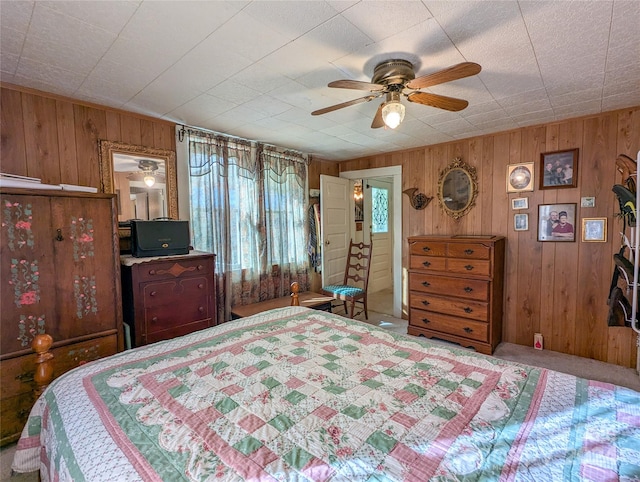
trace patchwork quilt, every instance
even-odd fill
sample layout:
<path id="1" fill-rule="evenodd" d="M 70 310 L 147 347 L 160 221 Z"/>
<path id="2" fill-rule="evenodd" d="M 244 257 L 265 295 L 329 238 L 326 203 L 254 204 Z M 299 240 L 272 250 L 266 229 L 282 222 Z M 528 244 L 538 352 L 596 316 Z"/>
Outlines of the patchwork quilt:
<path id="1" fill-rule="evenodd" d="M 132 350 L 79 367 L 55 380 L 36 403 L 20 440 L 12 468 L 21 473 L 40 469 L 42 480 L 79 481 L 381 481 L 520 480 L 543 481 L 578 480 L 640 480 L 640 393 L 628 389 L 504 361 L 461 349 L 454 349 L 419 338 L 400 335 L 358 321 L 300 307 L 288 307 L 243 319 L 172 340 Z"/>

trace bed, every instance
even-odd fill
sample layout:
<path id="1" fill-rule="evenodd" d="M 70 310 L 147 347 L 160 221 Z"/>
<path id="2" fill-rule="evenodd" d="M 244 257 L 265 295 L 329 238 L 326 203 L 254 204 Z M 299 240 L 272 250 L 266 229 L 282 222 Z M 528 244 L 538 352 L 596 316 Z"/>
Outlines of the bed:
<path id="1" fill-rule="evenodd" d="M 39 470 L 42 480 L 79 481 L 161 480 L 280 481 L 575 480 L 640 480 L 640 393 L 625 388 L 505 361 L 470 351 L 392 332 L 330 313 L 292 306 L 263 313 L 178 338 L 128 351 L 78 367 L 53 381 L 35 404 L 20 439 L 12 467 L 17 473 Z"/>

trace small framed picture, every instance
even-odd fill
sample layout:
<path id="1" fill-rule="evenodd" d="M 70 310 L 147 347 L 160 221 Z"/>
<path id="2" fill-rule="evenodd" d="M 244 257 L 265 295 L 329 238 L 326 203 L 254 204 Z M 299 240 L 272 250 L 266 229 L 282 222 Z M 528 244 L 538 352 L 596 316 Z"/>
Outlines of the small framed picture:
<path id="1" fill-rule="evenodd" d="M 534 162 L 530 163 L 516 164 L 508 165 L 507 168 L 507 178 L 506 178 L 507 192 L 511 192 L 534 191 Z"/>
<path id="2" fill-rule="evenodd" d="M 607 218 L 582 218 L 582 242 L 607 242 Z"/>
<path id="3" fill-rule="evenodd" d="M 591 208 L 595 207 L 595 197 L 581 197 L 581 207 Z"/>
<path id="4" fill-rule="evenodd" d="M 512 202 L 512 210 L 527 209 L 528 209 L 528 198 L 515 198 L 517 199 L 512 199 L 511 204 Z"/>
<path id="5" fill-rule="evenodd" d="M 517 231 L 528 231 L 529 227 L 528 214 L 515 214 L 514 217 L 514 230 Z"/>
<path id="6" fill-rule="evenodd" d="M 550 189 L 573 188 L 577 187 L 578 149 L 574 149 L 545 153 L 541 154 L 540 175 L 540 189 Z"/>
<path id="7" fill-rule="evenodd" d="M 568 203 L 566 204 L 542 204 L 538 206 L 539 210 L 538 221 L 538 241 L 545 242 L 551 241 L 558 242 L 570 242 L 575 241 L 575 225 L 576 203 Z"/>

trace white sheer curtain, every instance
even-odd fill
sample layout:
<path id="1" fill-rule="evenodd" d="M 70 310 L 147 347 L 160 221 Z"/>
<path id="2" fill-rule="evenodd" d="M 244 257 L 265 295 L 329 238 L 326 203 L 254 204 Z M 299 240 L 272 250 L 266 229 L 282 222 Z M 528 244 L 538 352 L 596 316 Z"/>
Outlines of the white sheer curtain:
<path id="1" fill-rule="evenodd" d="M 308 289 L 308 262 L 306 250 L 306 194 L 307 165 L 302 155 L 223 136 L 194 130 L 188 130 L 190 174 L 191 221 L 194 249 L 216 253 L 218 320 L 230 320 L 231 307 L 287 295 L 291 281 L 300 282 L 301 290 Z"/>

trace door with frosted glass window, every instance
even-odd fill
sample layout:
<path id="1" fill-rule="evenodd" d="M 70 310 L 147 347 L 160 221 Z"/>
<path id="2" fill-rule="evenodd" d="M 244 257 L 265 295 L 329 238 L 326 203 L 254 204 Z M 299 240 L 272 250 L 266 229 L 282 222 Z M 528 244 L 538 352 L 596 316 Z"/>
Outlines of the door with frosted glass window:
<path id="1" fill-rule="evenodd" d="M 393 225 L 392 214 L 392 180 L 385 178 L 377 178 L 365 180 L 365 239 L 373 239 L 372 261 L 369 279 L 369 285 L 368 292 L 371 293 L 391 288 L 393 284 L 392 267 L 393 239 L 391 231 Z"/>

